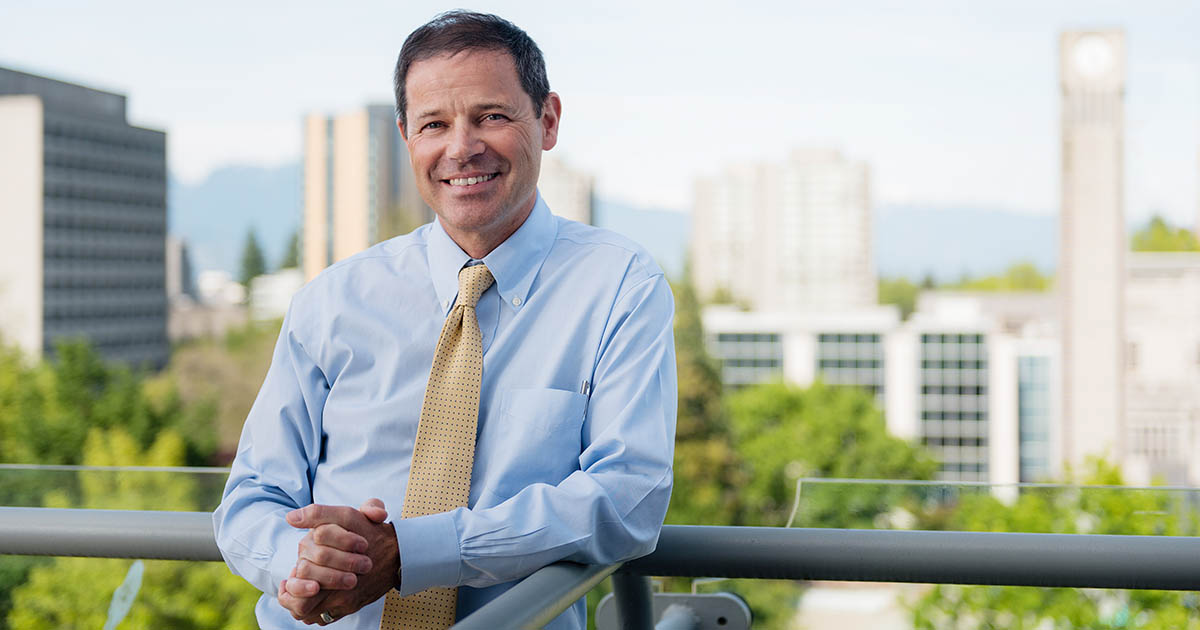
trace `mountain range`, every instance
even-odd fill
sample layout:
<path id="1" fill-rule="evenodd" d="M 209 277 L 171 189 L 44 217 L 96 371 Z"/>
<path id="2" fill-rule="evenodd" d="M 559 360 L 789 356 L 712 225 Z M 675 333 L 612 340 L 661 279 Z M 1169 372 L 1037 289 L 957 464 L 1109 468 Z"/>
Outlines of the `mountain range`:
<path id="1" fill-rule="evenodd" d="M 977 276 L 1000 272 L 1015 261 L 1030 261 L 1046 273 L 1055 269 L 1057 241 L 1057 217 L 1051 214 L 1037 214 L 984 207 L 909 204 L 880 206 L 875 212 L 873 239 L 875 262 L 880 276 L 905 276 L 915 280 L 930 274 L 938 280 L 955 280 L 964 275 Z M 168 183 L 168 233 L 186 240 L 194 270 L 222 269 L 236 276 L 247 235 L 253 229 L 271 268 L 276 267 L 293 232 L 299 227 L 301 212 L 301 169 L 297 162 L 274 167 L 232 166 L 219 169 L 198 183 L 183 183 L 172 177 Z M 645 246 L 670 276 L 677 277 L 683 270 L 690 230 L 690 214 L 670 210 L 639 207 L 611 200 L 598 198 L 594 209 L 596 225 L 622 233 Z"/>

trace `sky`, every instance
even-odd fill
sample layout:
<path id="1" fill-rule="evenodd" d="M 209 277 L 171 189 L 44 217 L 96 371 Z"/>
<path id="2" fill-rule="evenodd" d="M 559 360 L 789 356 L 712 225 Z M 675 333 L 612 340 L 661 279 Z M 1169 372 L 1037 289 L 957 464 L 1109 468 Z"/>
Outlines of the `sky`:
<path id="1" fill-rule="evenodd" d="M 981 207 L 1047 214 L 1058 212 L 1059 114 L 1057 66 L 1059 32 L 1067 28 L 1123 27 L 1127 37 L 1126 163 L 1127 219 L 1158 213 L 1189 227 L 1197 223 L 1200 128 L 1200 0 L 1182 1 L 795 2 L 677 3 L 614 0 L 594 3 L 480 2 L 466 8 L 501 14 L 526 30 L 545 52 L 551 86 L 564 100 L 558 156 L 595 175 L 598 195 L 624 203 L 685 211 L 691 206 L 695 179 L 739 162 L 783 159 L 795 147 L 831 147 L 869 165 L 876 206 Z M 391 71 L 405 35 L 450 5 L 422 0 L 353 2 L 85 2 L 0 0 L 0 65 L 128 94 L 131 123 L 168 130 L 168 168 L 184 182 L 195 183 L 225 164 L 276 165 L 299 160 L 303 117 L 307 112 L 339 112 L 370 102 L 391 102 Z"/>

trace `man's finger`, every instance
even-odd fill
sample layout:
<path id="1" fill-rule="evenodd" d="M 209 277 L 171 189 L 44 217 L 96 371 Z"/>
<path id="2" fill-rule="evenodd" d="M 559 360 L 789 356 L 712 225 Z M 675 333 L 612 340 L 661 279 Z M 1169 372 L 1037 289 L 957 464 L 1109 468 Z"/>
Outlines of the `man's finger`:
<path id="1" fill-rule="evenodd" d="M 284 590 L 294 597 L 301 598 L 308 598 L 317 594 L 320 590 L 320 584 L 313 579 L 300 577 L 293 577 L 284 581 Z"/>
<path id="2" fill-rule="evenodd" d="M 335 590 L 347 590 L 356 586 L 358 582 L 357 576 L 352 572 L 338 570 L 315 564 L 303 558 L 297 563 L 297 578 L 312 581 L 324 589 Z M 302 593 L 309 596 L 314 593 Z"/>
<path id="3" fill-rule="evenodd" d="M 327 599 L 328 592 L 319 593 L 311 597 L 298 597 L 289 592 L 290 584 L 293 580 L 289 579 L 283 583 L 277 600 L 281 606 L 290 612 L 294 619 L 301 620 L 310 615 L 321 604 Z"/>
<path id="4" fill-rule="evenodd" d="M 326 523 L 334 523 L 348 529 L 360 513 L 358 510 L 345 506 L 336 506 L 313 504 L 289 512 L 286 516 L 287 522 L 295 528 L 313 528 Z"/>
<path id="5" fill-rule="evenodd" d="M 330 523 L 318 526 L 312 529 L 309 536 L 315 544 L 357 554 L 365 553 L 368 548 L 368 542 L 363 536 L 347 530 L 339 525 Z"/>
<path id="6" fill-rule="evenodd" d="M 287 521 L 296 528 L 310 528 L 329 523 L 337 524 L 349 530 L 355 522 L 361 522 L 361 513 L 356 509 L 346 506 L 341 506 L 314 504 L 287 513 Z"/>
<path id="7" fill-rule="evenodd" d="M 371 570 L 373 562 L 367 555 L 349 552 L 315 542 L 315 537 L 310 533 L 300 541 L 298 548 L 298 558 L 320 566 L 340 571 L 363 574 Z"/>
<path id="8" fill-rule="evenodd" d="M 362 504 L 359 509 L 368 519 L 376 523 L 381 523 L 387 519 L 387 511 L 383 501 L 377 498 L 370 498 Z"/>

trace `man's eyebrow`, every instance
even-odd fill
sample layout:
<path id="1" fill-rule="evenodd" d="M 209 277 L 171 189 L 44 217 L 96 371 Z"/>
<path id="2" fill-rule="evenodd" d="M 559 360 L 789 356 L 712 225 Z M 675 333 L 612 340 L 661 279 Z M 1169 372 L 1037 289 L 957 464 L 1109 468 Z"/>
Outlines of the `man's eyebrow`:
<path id="1" fill-rule="evenodd" d="M 512 104 L 501 102 L 486 102 L 475 105 L 474 108 L 476 111 L 487 110 L 500 110 L 508 112 L 514 111 L 515 109 Z"/>
<path id="2" fill-rule="evenodd" d="M 413 116 L 414 120 L 422 119 L 431 117 L 435 117 L 439 115 L 441 111 L 440 109 L 433 109 L 419 112 L 417 115 Z"/>

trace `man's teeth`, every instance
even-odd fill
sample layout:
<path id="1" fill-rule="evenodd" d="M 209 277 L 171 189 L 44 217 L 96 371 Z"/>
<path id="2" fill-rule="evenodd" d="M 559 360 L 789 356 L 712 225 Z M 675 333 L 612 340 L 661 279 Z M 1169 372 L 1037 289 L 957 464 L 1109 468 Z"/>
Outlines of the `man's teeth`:
<path id="1" fill-rule="evenodd" d="M 464 178 L 457 178 L 448 180 L 451 186 L 467 186 L 490 180 L 494 178 L 497 174 L 491 174 L 483 176 Z"/>

